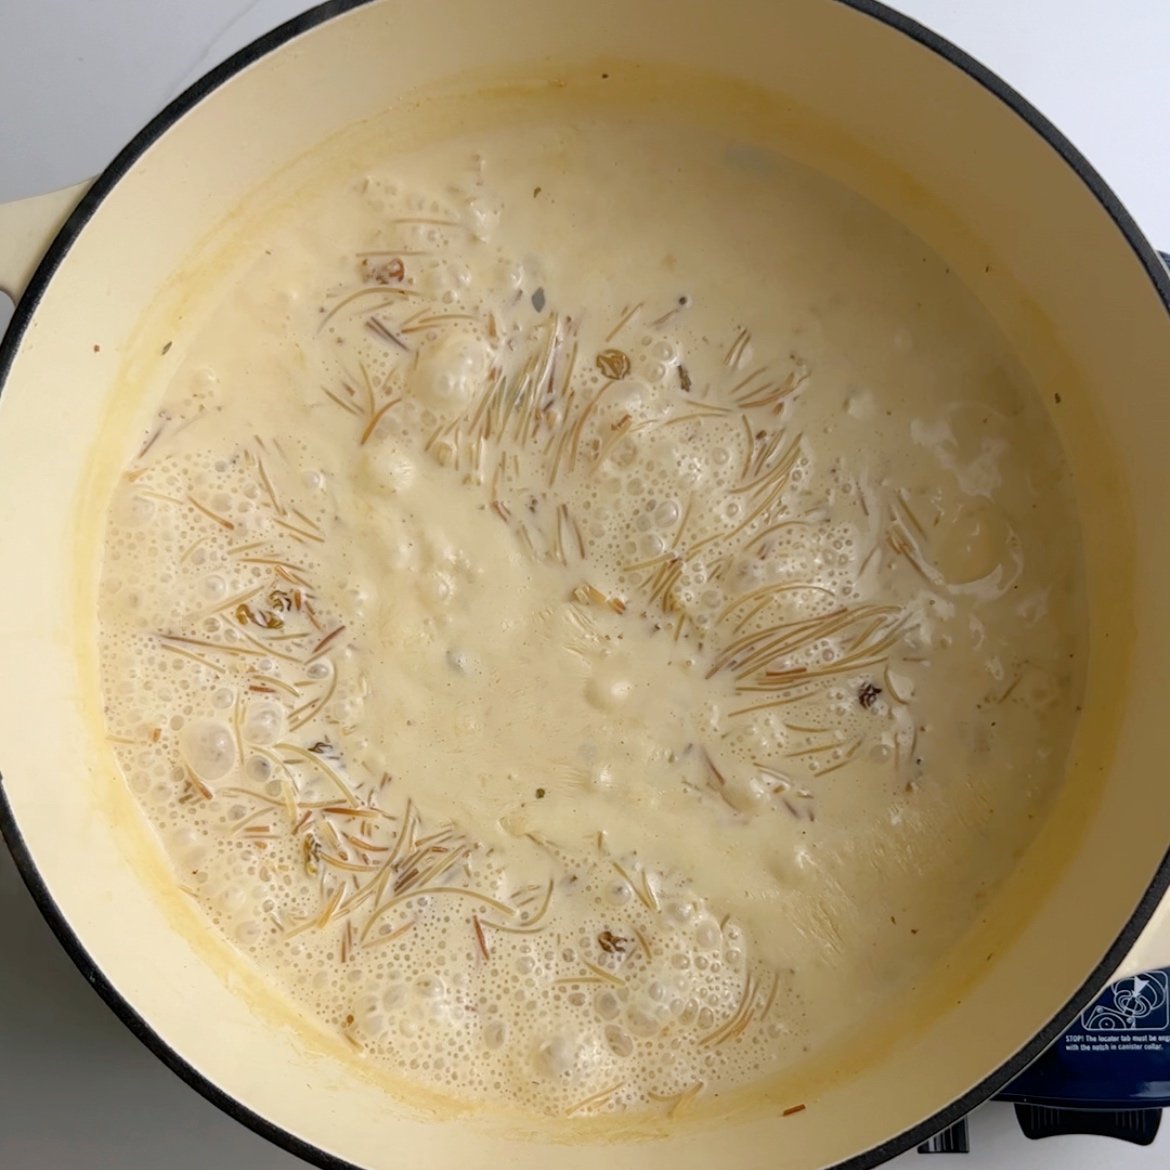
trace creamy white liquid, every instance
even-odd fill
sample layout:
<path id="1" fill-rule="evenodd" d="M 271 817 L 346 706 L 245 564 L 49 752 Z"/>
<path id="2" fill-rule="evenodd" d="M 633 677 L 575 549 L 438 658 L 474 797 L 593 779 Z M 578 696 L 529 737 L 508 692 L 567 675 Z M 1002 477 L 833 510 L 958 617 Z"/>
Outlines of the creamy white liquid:
<path id="1" fill-rule="evenodd" d="M 954 942 L 1027 843 L 1060 776 L 1079 701 L 1084 632 L 1077 536 L 1062 457 L 1029 385 L 977 303 L 918 242 L 862 201 L 803 170 L 705 132 L 603 120 L 507 128 L 392 160 L 256 241 L 254 261 L 175 368 L 161 410 L 112 502 L 100 607 L 108 728 L 126 775 L 173 856 L 178 881 L 279 989 L 372 1062 L 457 1099 L 572 1115 L 644 1107 L 672 1111 L 792 1066 L 831 1037 L 868 1018 Z"/>

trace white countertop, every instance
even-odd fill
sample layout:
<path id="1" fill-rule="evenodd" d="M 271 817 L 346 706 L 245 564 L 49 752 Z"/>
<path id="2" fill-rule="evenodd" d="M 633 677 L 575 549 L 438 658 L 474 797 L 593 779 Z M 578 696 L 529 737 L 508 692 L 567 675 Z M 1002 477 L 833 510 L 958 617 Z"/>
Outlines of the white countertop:
<path id="1" fill-rule="evenodd" d="M 59 948 L 20 883 L 7 852 L 0 848 L 0 1164 L 1 1170 L 130 1170 L 134 1168 L 288 1170 L 303 1164 L 224 1116 L 169 1073 L 105 1008 Z M 0 201 L 38 193 L 91 176 L 172 96 L 228 54 L 309 5 L 299 0 L 0 0 Z M 930 25 L 1000 73 L 1064 131 L 1108 180 L 1153 242 L 1170 251 L 1170 157 L 1163 146 L 1170 123 L 1170 0 L 896 0 L 893 6 Z M 972 1117 L 972 1154 L 958 1163 L 960 1170 L 1126 1170 L 1164 1165 L 1170 1152 L 1170 1120 L 1148 1150 L 1098 1138 L 1060 1138 L 1028 1143 L 1018 1135 L 1010 1106 L 992 1103 Z M 892 1164 L 902 1170 L 932 1166 L 912 1153 Z M 8 317 L 0 303 L 0 329 Z"/>

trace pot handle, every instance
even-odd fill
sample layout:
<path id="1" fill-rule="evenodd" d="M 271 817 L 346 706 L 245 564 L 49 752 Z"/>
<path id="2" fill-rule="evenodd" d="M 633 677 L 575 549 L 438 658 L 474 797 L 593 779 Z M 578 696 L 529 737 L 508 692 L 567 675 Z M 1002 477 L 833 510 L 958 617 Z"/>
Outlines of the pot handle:
<path id="1" fill-rule="evenodd" d="M 0 289 L 16 302 L 20 299 L 36 268 L 59 229 L 89 187 L 91 179 L 53 192 L 0 205 Z"/>

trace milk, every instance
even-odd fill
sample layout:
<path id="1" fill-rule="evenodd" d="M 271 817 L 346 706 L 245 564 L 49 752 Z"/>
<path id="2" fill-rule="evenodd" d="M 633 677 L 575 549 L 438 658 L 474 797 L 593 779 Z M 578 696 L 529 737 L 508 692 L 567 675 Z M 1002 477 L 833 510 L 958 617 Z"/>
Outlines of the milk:
<path id="1" fill-rule="evenodd" d="M 647 1109 L 675 1112 L 784 1070 L 875 1011 L 946 951 L 1029 842 L 1059 781 L 1082 687 L 1086 625 L 1070 476 L 1030 384 L 977 302 L 920 243 L 865 202 L 806 171 L 705 131 L 603 119 L 511 126 L 392 159 L 274 225 L 176 369 L 110 508 L 100 611 L 108 729 L 126 776 L 174 861 L 176 880 L 282 993 L 371 1064 L 461 1101 L 555 1116 Z"/>

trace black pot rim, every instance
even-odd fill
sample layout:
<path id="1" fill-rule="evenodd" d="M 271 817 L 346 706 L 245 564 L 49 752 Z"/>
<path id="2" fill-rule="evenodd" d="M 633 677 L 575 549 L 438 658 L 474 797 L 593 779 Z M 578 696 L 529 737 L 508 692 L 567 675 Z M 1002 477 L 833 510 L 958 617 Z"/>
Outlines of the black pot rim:
<path id="1" fill-rule="evenodd" d="M 202 99 L 261 58 L 297 36 L 373 0 L 327 0 L 250 43 L 194 83 L 137 133 L 89 188 L 54 239 L 21 298 L 0 347 L 0 392 L 39 302 L 56 271 L 95 210 L 147 149 Z M 23 838 L 0 775 L 0 831 L 33 898 L 59 942 L 94 989 L 134 1035 L 172 1071 L 215 1106 L 262 1137 L 323 1170 L 358 1170 L 362 1168 L 303 1140 L 248 1108 L 196 1069 L 160 1037 L 98 968 L 53 898 Z M 837 1164 L 832 1170 L 869 1170 L 918 1145 L 971 1112 L 1014 1079 L 1062 1034 L 1068 1024 L 1091 1002 L 1129 952 L 1170 886 L 1170 853 L 1168 849 L 1143 898 L 1090 976 L 1043 1028 L 1001 1066 L 943 1110 L 889 1140 Z M 1142 264 L 1169 314 L 1170 274 L 1123 205 L 1090 163 L 1044 115 L 1000 78 L 954 44 L 878 0 L 830 0 L 895 29 L 958 68 L 1011 109 L 1059 155 L 1105 209 Z"/>

